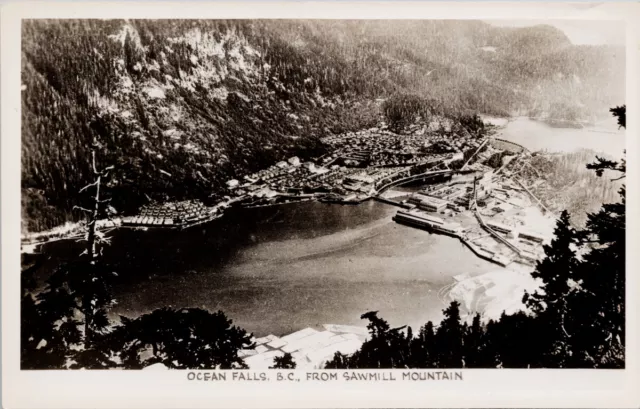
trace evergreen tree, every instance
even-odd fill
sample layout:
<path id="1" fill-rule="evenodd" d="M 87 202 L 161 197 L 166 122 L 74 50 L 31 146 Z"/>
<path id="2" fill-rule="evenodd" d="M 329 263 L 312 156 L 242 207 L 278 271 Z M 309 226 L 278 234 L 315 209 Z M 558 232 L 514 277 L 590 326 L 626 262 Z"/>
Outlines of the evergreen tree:
<path id="1" fill-rule="evenodd" d="M 572 288 L 576 268 L 578 261 L 576 257 L 577 241 L 577 233 L 570 223 L 570 215 L 565 209 L 558 220 L 554 232 L 554 237 L 549 245 L 544 245 L 545 257 L 537 263 L 536 269 L 531 275 L 542 282 L 540 289 L 531 295 L 525 292 L 523 300 L 539 319 L 547 324 L 540 327 L 539 342 L 547 349 L 541 365 L 548 367 L 560 367 L 565 365 L 565 360 L 568 355 L 569 337 L 565 324 L 567 312 L 567 297 Z"/>
<path id="2" fill-rule="evenodd" d="M 584 255 L 576 274 L 579 290 L 572 293 L 569 299 L 571 321 L 570 326 L 573 333 L 573 355 L 570 365 L 580 367 L 595 367 L 616 368 L 625 367 L 625 287 L 626 213 L 625 186 L 619 190 L 621 199 L 619 203 L 604 204 L 598 213 L 589 214 L 586 228 L 583 237 L 584 244 L 590 247 L 590 251 Z M 620 162 L 604 161 L 599 158 L 597 162 L 587 166 L 595 171 L 601 177 L 605 170 L 619 173 L 617 179 L 625 178 L 626 167 L 624 159 Z M 623 128 L 626 124 L 626 106 L 621 106 L 611 110 L 618 118 L 618 122 Z"/>
<path id="3" fill-rule="evenodd" d="M 96 345 L 107 332 L 110 324 L 107 316 L 108 310 L 116 303 L 111 294 L 112 279 L 116 274 L 109 269 L 100 258 L 102 251 L 101 246 L 110 240 L 97 230 L 97 222 L 104 214 L 104 204 L 109 201 L 100 198 L 101 186 L 112 167 L 101 170 L 96 170 L 95 143 L 92 155 L 92 167 L 95 180 L 79 191 L 81 192 L 93 187 L 94 191 L 91 197 L 92 209 L 79 208 L 88 214 L 85 239 L 86 245 L 84 252 L 75 259 L 56 268 L 46 281 L 45 289 L 32 298 L 33 287 L 26 283 L 23 285 L 24 297 L 23 309 L 28 321 L 23 321 L 25 328 L 22 335 L 27 343 L 39 340 L 36 350 L 45 345 L 45 351 L 35 353 L 41 356 L 49 351 L 56 356 L 55 363 L 50 360 L 46 367 L 62 368 L 66 367 L 107 368 L 114 365 L 105 352 Z M 23 351 L 24 355 L 29 355 L 30 351 Z"/>
<path id="4" fill-rule="evenodd" d="M 464 334 L 464 366 L 470 368 L 475 368 L 482 367 L 485 363 L 482 357 L 486 349 L 483 344 L 485 340 L 485 336 L 484 329 L 481 322 L 479 312 L 474 317 L 471 325 Z"/>
<path id="5" fill-rule="evenodd" d="M 341 353 L 338 351 L 334 353 L 333 358 L 326 363 L 325 366 L 326 369 L 347 369 L 351 368 L 351 361 L 352 361 L 351 357 Z"/>
<path id="6" fill-rule="evenodd" d="M 274 357 L 274 362 L 273 366 L 270 367 L 270 369 L 294 369 L 296 368 L 296 364 L 291 354 L 287 352 L 282 356 L 278 356 Z"/>
<path id="7" fill-rule="evenodd" d="M 437 360 L 437 368 L 463 368 L 463 327 L 461 323 L 460 313 L 459 308 L 461 304 L 456 301 L 452 301 L 449 306 L 443 312 L 445 317 L 438 328 L 435 335 Z"/>
<path id="8" fill-rule="evenodd" d="M 503 312 L 499 320 L 488 322 L 486 332 L 487 344 L 485 356 L 481 357 L 486 363 L 493 361 L 495 367 L 504 368 L 522 368 L 539 367 L 542 344 L 539 338 L 540 330 L 537 323 L 543 321 L 538 318 L 530 316 L 520 311 L 510 316 Z M 494 365 L 489 365 L 485 367 L 494 367 Z"/>
<path id="9" fill-rule="evenodd" d="M 391 328 L 387 322 L 377 316 L 377 311 L 373 311 L 362 315 L 360 319 L 369 319 L 368 327 L 370 338 L 364 343 L 359 353 L 352 356 L 354 366 L 360 368 L 399 368 L 408 367 L 409 361 L 408 356 L 409 344 L 402 331 L 406 327 Z"/>
<path id="10" fill-rule="evenodd" d="M 536 314 L 551 309 L 558 311 L 559 307 L 569 290 L 573 272 L 577 264 L 575 249 L 577 244 L 576 231 L 571 227 L 569 213 L 564 209 L 557 222 L 554 232 L 554 237 L 549 245 L 544 245 L 545 258 L 537 262 L 536 270 L 531 273 L 531 276 L 542 281 L 541 292 L 537 291 L 530 295 L 526 293 L 523 300 Z"/>
<path id="11" fill-rule="evenodd" d="M 435 335 L 433 322 L 429 321 L 425 325 L 421 327 L 417 337 L 412 339 L 410 343 L 412 362 L 411 366 L 417 368 L 434 368 L 436 364 L 435 343 Z"/>
<path id="12" fill-rule="evenodd" d="M 138 369 L 160 362 L 169 368 L 184 369 L 230 369 L 247 367 L 238 355 L 239 349 L 250 349 L 254 347 L 246 331 L 233 325 L 223 312 L 211 313 L 202 309 L 192 308 L 179 309 L 161 308 L 132 320 L 121 316 L 121 323 L 109 336 L 109 345 L 112 350 L 119 352 L 124 368 Z"/>
<path id="13" fill-rule="evenodd" d="M 32 275 L 38 266 L 33 266 L 25 269 L 21 272 L 22 286 L 22 295 L 20 316 L 21 320 L 21 355 L 20 360 L 22 369 L 60 369 L 65 367 L 72 346 L 76 346 L 80 344 L 82 336 L 78 328 L 80 323 L 67 317 L 71 315 L 71 305 L 67 304 L 69 309 L 60 308 L 50 309 L 48 305 L 38 301 L 34 295 L 36 288 L 36 281 Z"/>
<path id="14" fill-rule="evenodd" d="M 616 116 L 617 122 L 620 128 L 626 128 L 626 104 L 624 105 L 615 107 L 610 109 L 610 111 L 615 118 Z"/>

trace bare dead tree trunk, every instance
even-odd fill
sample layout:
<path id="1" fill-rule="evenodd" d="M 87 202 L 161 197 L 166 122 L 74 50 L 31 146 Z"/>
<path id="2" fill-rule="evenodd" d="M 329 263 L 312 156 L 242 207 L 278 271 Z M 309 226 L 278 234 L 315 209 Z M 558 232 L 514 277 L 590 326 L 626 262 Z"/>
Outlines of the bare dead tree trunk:
<path id="1" fill-rule="evenodd" d="M 96 231 L 96 226 L 99 215 L 100 205 L 100 193 L 101 175 L 97 171 L 95 165 L 95 151 L 92 151 L 92 165 L 94 173 L 97 177 L 95 182 L 96 190 L 94 200 L 94 207 L 91 215 L 88 227 L 89 227 L 88 236 L 87 250 L 90 261 L 92 264 L 95 262 L 96 252 L 96 245 L 95 241 Z"/>
<path id="2" fill-rule="evenodd" d="M 94 266 L 98 257 L 97 244 L 97 223 L 100 216 L 101 205 L 109 201 L 100 199 L 101 186 L 102 178 L 107 176 L 109 171 L 113 169 L 113 165 L 98 172 L 96 165 L 95 147 L 91 152 L 92 156 L 92 170 L 95 178 L 94 182 L 91 183 L 82 188 L 79 192 L 80 193 L 91 187 L 95 187 L 95 193 L 93 197 L 93 207 L 91 210 L 76 206 L 78 208 L 88 214 L 88 223 L 87 242 L 85 251 L 89 260 L 90 268 Z M 84 332 L 85 340 L 84 345 L 85 349 L 90 347 L 92 336 L 91 325 L 93 318 L 93 300 L 91 296 L 85 295 L 82 299 L 82 312 L 84 316 Z"/>
<path id="3" fill-rule="evenodd" d="M 102 178 L 108 175 L 109 171 L 113 169 L 113 166 L 108 167 L 100 171 L 97 170 L 95 156 L 95 148 L 92 151 L 92 168 L 95 178 L 94 182 L 91 183 L 82 188 L 79 192 L 80 193 L 91 187 L 95 187 L 96 189 L 93 199 L 93 209 L 89 210 L 78 206 L 74 206 L 88 214 L 88 224 L 87 245 L 86 252 L 92 264 L 94 263 L 98 255 L 96 247 L 97 235 L 96 236 L 97 223 L 100 216 L 101 205 L 109 201 L 109 199 L 105 200 L 100 199 L 101 186 Z"/>

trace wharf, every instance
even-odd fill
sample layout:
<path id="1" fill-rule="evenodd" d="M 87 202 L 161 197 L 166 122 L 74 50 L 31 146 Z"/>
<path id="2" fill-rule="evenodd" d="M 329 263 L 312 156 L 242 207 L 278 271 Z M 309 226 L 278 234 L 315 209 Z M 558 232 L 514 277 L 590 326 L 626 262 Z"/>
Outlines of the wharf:
<path id="1" fill-rule="evenodd" d="M 427 219 L 422 220 L 418 214 L 408 218 L 406 213 L 399 211 L 397 215 L 392 218 L 395 222 L 419 228 L 435 234 L 442 234 L 457 238 L 479 257 L 500 265 L 504 267 L 510 264 L 513 260 L 513 258 L 488 250 L 474 243 L 466 237 L 466 234 L 464 229 L 453 230 L 445 227 L 447 226 L 439 227 L 434 225 Z"/>

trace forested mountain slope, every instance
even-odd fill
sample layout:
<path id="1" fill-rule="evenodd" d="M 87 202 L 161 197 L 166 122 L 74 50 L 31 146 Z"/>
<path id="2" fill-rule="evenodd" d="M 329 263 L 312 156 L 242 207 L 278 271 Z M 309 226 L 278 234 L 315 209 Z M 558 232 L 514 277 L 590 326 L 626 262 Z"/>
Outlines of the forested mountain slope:
<path id="1" fill-rule="evenodd" d="M 624 56 L 622 48 L 573 46 L 562 32 L 547 26 L 523 28 L 499 28 L 477 21 L 260 21 L 45 20 L 23 22 L 22 83 L 22 173 L 24 230 L 41 230 L 81 216 L 70 209 L 83 201 L 77 192 L 91 180 L 90 149 L 96 141 L 98 166 L 116 165 L 107 189 L 116 211 L 126 211 L 151 198 L 161 200 L 188 197 L 204 198 L 220 190 L 226 180 L 259 169 L 289 155 L 312 157 L 324 151 L 319 139 L 326 134 L 372 126 L 379 121 L 379 99 L 406 94 L 420 97 L 434 114 L 453 117 L 458 113 L 470 111 L 501 115 L 522 114 L 583 121 L 607 114 L 607 109 L 624 99 Z"/>

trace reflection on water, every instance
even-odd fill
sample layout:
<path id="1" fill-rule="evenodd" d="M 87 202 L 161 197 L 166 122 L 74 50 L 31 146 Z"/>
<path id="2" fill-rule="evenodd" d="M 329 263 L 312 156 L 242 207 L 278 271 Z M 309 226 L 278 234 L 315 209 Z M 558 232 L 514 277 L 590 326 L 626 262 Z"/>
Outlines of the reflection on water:
<path id="1" fill-rule="evenodd" d="M 368 310 L 377 310 L 394 324 L 423 325 L 428 319 L 440 319 L 443 304 L 436 295 L 438 289 L 451 282 L 451 276 L 472 271 L 478 273 L 495 270 L 496 266 L 476 257 L 457 240 L 396 224 L 390 220 L 396 208 L 372 201 L 356 206 L 342 206 L 310 202 L 267 208 L 237 210 L 210 224 L 181 232 L 143 232 L 128 230 L 117 231 L 104 259 L 119 273 L 121 281 L 115 290 L 118 305 L 115 312 L 132 316 L 164 306 L 191 306 L 223 310 L 238 324 L 258 335 L 287 333 L 301 328 L 329 323 L 364 325 L 359 316 Z M 79 251 L 66 243 L 51 243 L 45 251 L 58 259 L 75 255 Z"/>
<path id="2" fill-rule="evenodd" d="M 621 157 L 625 148 L 625 135 L 624 130 L 619 130 L 614 117 L 598 125 L 579 129 L 554 127 L 545 123 L 522 117 L 507 121 L 505 128 L 500 130 L 498 137 L 520 144 L 532 151 L 543 150 L 554 152 L 570 152 L 582 149 L 589 149 L 609 155 L 615 158 Z M 505 121 L 494 121 L 488 117 L 488 121 L 503 125 Z"/>
<path id="3" fill-rule="evenodd" d="M 118 272 L 120 281 L 115 289 L 118 306 L 114 312 L 132 316 L 164 306 L 183 307 L 191 306 L 224 311 L 239 325 L 259 336 L 271 333 L 279 335 L 306 327 L 332 323 L 364 325 L 359 316 L 366 311 L 377 310 L 393 325 L 409 324 L 416 327 L 430 320 L 439 320 L 444 305 L 436 295 L 439 289 L 452 283 L 452 276 L 465 273 L 479 274 L 499 269 L 494 265 L 476 257 L 459 240 L 392 223 L 391 218 L 397 208 L 372 201 L 356 206 L 342 206 L 310 202 L 255 209 L 238 209 L 211 223 L 180 232 L 120 230 L 114 233 L 112 244 L 105 250 L 105 260 Z M 522 144 L 530 149 L 569 150 L 588 148 L 618 156 L 624 148 L 624 133 L 599 133 L 584 129 L 559 129 L 526 119 L 517 119 L 508 124 L 500 137 Z M 47 245 L 43 251 L 52 256 L 42 274 L 66 258 L 77 256 L 81 251 L 80 243 L 58 242 Z"/>

